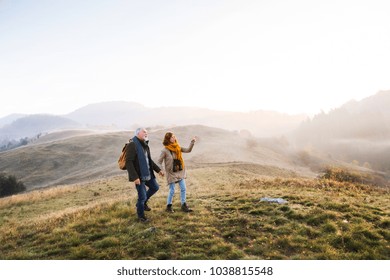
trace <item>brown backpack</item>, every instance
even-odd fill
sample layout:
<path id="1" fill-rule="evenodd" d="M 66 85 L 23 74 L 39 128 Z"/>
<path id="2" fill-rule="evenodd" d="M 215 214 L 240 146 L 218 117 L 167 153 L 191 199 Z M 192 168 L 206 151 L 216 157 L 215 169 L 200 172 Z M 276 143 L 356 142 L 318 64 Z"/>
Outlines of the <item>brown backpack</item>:
<path id="1" fill-rule="evenodd" d="M 118 160 L 118 165 L 121 170 L 126 170 L 126 148 L 128 144 L 127 142 L 122 149 L 122 151 Z"/>

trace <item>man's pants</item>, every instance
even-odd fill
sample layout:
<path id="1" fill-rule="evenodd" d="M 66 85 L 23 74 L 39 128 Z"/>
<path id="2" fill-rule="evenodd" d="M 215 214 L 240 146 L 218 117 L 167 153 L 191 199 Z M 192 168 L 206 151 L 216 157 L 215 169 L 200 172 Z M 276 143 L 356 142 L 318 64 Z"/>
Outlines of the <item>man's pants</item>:
<path id="1" fill-rule="evenodd" d="M 156 193 L 159 189 L 159 186 L 155 178 L 145 182 L 142 181 L 141 184 L 137 185 L 136 184 L 136 188 L 138 193 L 138 198 L 136 206 L 137 208 L 137 214 L 139 218 L 144 217 L 144 204 L 148 201 L 150 197 Z M 148 190 L 146 190 L 146 185 L 148 188 Z"/>

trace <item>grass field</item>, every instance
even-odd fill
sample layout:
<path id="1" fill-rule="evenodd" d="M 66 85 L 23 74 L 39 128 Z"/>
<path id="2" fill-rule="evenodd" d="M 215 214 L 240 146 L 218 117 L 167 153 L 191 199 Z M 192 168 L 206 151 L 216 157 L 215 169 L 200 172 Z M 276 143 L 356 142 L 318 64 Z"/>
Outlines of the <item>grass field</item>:
<path id="1" fill-rule="evenodd" d="M 128 182 L 126 174 L 77 185 L 59 186 L 54 188 L 38 190 L 16 196 L 0 199 L 0 259 L 181 259 L 386 259 L 390 259 L 390 190 L 366 185 L 326 180 L 298 178 L 292 173 L 259 165 L 235 163 L 205 166 L 189 170 L 187 182 L 189 205 L 194 209 L 194 213 L 184 213 L 179 210 L 179 191 L 177 190 L 174 203 L 175 213 L 165 213 L 167 187 L 164 179 L 159 178 L 160 190 L 148 203 L 154 210 L 146 213 L 152 222 L 144 224 L 137 221 L 135 212 L 136 192 L 132 184 Z M 280 204 L 259 201 L 264 197 L 284 198 L 288 203 Z"/>

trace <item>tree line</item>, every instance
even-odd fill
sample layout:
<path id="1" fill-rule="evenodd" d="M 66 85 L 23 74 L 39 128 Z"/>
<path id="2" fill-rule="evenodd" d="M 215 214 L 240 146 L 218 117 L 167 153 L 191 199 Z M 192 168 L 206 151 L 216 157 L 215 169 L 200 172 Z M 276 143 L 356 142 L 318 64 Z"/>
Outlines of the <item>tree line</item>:
<path id="1" fill-rule="evenodd" d="M 24 146 L 37 140 L 42 136 L 42 133 L 40 133 L 33 137 L 27 137 L 21 138 L 18 140 L 13 140 L 15 139 L 9 140 L 4 140 L 0 142 L 0 152 L 3 151 L 14 149 L 19 147 Z"/>

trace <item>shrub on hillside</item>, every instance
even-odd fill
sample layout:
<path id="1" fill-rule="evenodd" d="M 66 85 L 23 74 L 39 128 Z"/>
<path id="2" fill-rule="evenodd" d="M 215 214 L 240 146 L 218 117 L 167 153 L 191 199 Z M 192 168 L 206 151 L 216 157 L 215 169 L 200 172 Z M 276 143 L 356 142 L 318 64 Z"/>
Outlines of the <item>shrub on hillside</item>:
<path id="1" fill-rule="evenodd" d="M 25 186 L 22 182 L 17 180 L 15 176 L 10 175 L 0 174 L 0 197 L 3 197 L 8 196 L 22 192 L 26 190 Z"/>
<path id="2" fill-rule="evenodd" d="M 326 167 L 323 171 L 322 175 L 320 175 L 320 179 L 327 179 L 336 181 L 341 182 L 358 183 L 362 184 L 375 185 L 383 186 L 387 185 L 385 179 L 379 174 L 368 173 L 349 170 L 344 168 L 338 167 Z"/>

